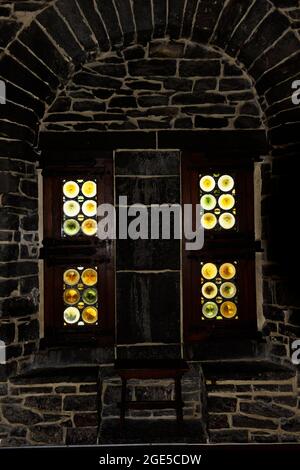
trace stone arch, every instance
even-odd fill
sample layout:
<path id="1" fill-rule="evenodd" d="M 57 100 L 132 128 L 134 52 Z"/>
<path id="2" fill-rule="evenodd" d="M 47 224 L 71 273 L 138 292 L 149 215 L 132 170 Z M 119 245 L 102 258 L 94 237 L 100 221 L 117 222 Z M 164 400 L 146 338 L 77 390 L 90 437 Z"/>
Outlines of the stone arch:
<path id="1" fill-rule="evenodd" d="M 40 131 L 91 131 L 183 129 L 263 129 L 262 112 L 253 85 L 246 72 L 229 57 L 218 49 L 201 45 L 187 40 L 163 40 L 157 39 L 144 45 L 131 45 L 124 49 L 105 54 L 105 57 L 95 57 L 77 70 L 47 109 L 40 126 Z"/>
<path id="2" fill-rule="evenodd" d="M 50 104 L 57 92 L 84 63 L 92 61 L 100 53 L 104 58 L 112 49 L 118 51 L 128 46 L 167 36 L 172 40 L 187 39 L 211 46 L 215 45 L 242 64 L 255 84 L 262 109 L 266 116 L 269 141 L 275 155 L 290 155 L 299 145 L 299 110 L 291 106 L 291 85 L 299 72 L 299 39 L 287 14 L 280 9 L 284 2 L 263 0 L 239 2 L 219 0 L 188 0 L 184 2 L 160 0 L 89 0 L 80 4 L 74 0 L 57 0 L 47 4 L 41 3 L 42 8 L 34 14 L 29 24 L 13 24 L 14 34 L 9 39 L 0 59 L 0 76 L 7 84 L 7 104 L 0 109 L 2 118 L 1 145 L 3 160 L 2 169 L 13 173 L 4 192 L 1 209 L 3 227 L 13 227 L 14 235 L 8 257 L 8 265 L 0 268 L 7 280 L 4 291 L 2 306 L 6 316 L 22 317 L 21 324 L 16 320 L 4 330 L 14 341 L 34 341 L 38 335 L 36 283 L 37 264 L 35 251 L 37 222 L 37 188 L 35 180 L 36 147 L 39 123 L 44 114 L 45 106 Z M 31 320 L 22 320 L 32 314 Z M 25 328 L 27 322 L 31 328 Z"/>
<path id="3" fill-rule="evenodd" d="M 297 75 L 299 67 L 299 40 L 292 28 L 290 19 L 276 6 L 282 7 L 282 3 L 265 0 L 259 2 L 251 0 L 240 2 L 217 0 L 213 2 L 191 0 L 169 2 L 169 9 L 166 1 L 147 0 L 143 2 L 126 0 L 87 1 L 79 5 L 75 0 L 57 0 L 35 14 L 29 26 L 22 28 L 16 39 L 10 42 L 1 60 L 1 76 L 8 81 L 8 97 L 14 93 L 16 103 L 33 110 L 38 117 L 42 115 L 41 102 L 47 102 L 60 83 L 65 81 L 76 67 L 83 63 L 98 52 L 105 53 L 111 49 L 116 49 L 135 42 L 144 42 L 167 35 L 170 39 L 189 38 L 194 41 L 216 45 L 241 62 L 255 82 L 264 111 L 269 119 L 280 111 L 280 118 L 271 120 L 272 126 L 269 130 L 270 142 L 279 145 L 285 144 L 286 134 L 291 138 L 298 129 L 293 123 L 297 118 L 296 112 L 293 120 L 290 111 L 291 84 Z M 21 125 L 28 121 L 29 127 L 34 125 L 34 116 L 18 116 Z M 25 95 L 14 85 L 18 85 L 35 98 Z M 287 100 L 274 108 L 275 103 Z"/>

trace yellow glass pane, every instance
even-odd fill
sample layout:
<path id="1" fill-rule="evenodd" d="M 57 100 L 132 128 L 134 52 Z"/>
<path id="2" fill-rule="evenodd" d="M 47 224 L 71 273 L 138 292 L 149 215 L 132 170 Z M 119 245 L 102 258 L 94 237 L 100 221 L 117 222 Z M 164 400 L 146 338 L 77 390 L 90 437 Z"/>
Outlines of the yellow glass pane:
<path id="1" fill-rule="evenodd" d="M 92 217 L 96 215 L 97 211 L 97 205 L 96 201 L 92 200 L 88 200 L 84 202 L 82 206 L 82 210 L 83 214 L 89 217 Z"/>
<path id="2" fill-rule="evenodd" d="M 206 282 L 202 287 L 202 293 L 205 298 L 210 299 L 211 299 L 217 296 L 218 290 L 215 284 L 211 282 Z"/>
<path id="3" fill-rule="evenodd" d="M 207 263 L 203 265 L 201 272 L 203 277 L 206 279 L 210 280 L 216 277 L 218 271 L 216 265 L 212 263 Z"/>
<path id="4" fill-rule="evenodd" d="M 86 181 L 82 186 L 82 192 L 85 197 L 91 198 L 96 196 L 97 191 L 97 187 L 95 182 L 93 181 Z"/>
<path id="5" fill-rule="evenodd" d="M 97 322 L 98 318 L 98 310 L 94 307 L 86 307 L 82 313 L 82 318 L 84 321 L 85 322 L 89 324 L 93 324 Z"/>
<path id="6" fill-rule="evenodd" d="M 229 175 L 223 175 L 219 178 L 218 182 L 218 186 L 221 191 L 228 192 L 232 190 L 234 186 L 234 182 L 233 178 Z"/>
<path id="7" fill-rule="evenodd" d="M 225 263 L 221 265 L 219 272 L 221 277 L 226 280 L 232 279 L 235 275 L 236 274 L 236 270 L 235 266 L 231 263 Z"/>
<path id="8" fill-rule="evenodd" d="M 220 310 L 223 317 L 229 319 L 235 317 L 237 312 L 237 309 L 236 304 L 230 301 L 226 301 L 221 305 Z"/>
<path id="9" fill-rule="evenodd" d="M 68 181 L 64 184 L 63 189 L 63 191 L 64 195 L 68 198 L 75 198 L 79 193 L 79 185 L 74 181 Z"/>
<path id="10" fill-rule="evenodd" d="M 204 175 L 200 180 L 200 188 L 205 192 L 211 192 L 215 187 L 215 181 L 213 177 L 209 175 Z"/>
<path id="11" fill-rule="evenodd" d="M 223 213 L 219 218 L 219 222 L 221 227 L 227 230 L 233 228 L 235 224 L 235 218 L 233 214 L 229 213 Z"/>
<path id="12" fill-rule="evenodd" d="M 97 221 L 93 219 L 86 219 L 82 224 L 82 230 L 85 235 L 92 236 L 96 234 L 97 230 Z"/>
<path id="13" fill-rule="evenodd" d="M 71 288 L 70 289 L 66 289 L 64 292 L 64 302 L 69 305 L 73 305 L 78 303 L 80 299 L 80 292 L 77 290 L 79 289 Z"/>
<path id="14" fill-rule="evenodd" d="M 84 270 L 81 277 L 84 284 L 88 286 L 92 286 L 96 284 L 97 282 L 97 271 L 91 268 L 89 268 Z"/>
<path id="15" fill-rule="evenodd" d="M 227 211 L 233 208 L 235 204 L 235 200 L 233 196 L 230 194 L 224 194 L 220 196 L 218 200 L 218 203 L 221 208 L 222 209 Z"/>
<path id="16" fill-rule="evenodd" d="M 215 215 L 211 213 L 205 213 L 201 218 L 201 223 L 204 228 L 209 230 L 213 229 L 216 225 L 217 223 L 217 219 Z"/>
<path id="17" fill-rule="evenodd" d="M 80 275 L 78 271 L 74 269 L 68 269 L 68 270 L 64 272 L 64 277 L 63 275 L 64 281 L 64 282 L 70 286 L 73 286 L 77 284 L 80 280 Z"/>

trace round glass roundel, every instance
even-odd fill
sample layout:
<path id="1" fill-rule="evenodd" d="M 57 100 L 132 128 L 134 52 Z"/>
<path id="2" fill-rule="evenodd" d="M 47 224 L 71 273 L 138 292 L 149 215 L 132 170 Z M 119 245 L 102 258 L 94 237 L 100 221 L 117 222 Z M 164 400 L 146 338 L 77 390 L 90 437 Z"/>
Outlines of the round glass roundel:
<path id="1" fill-rule="evenodd" d="M 225 210 L 229 210 L 233 208 L 235 204 L 235 200 L 233 196 L 230 194 L 224 194 L 220 196 L 218 200 L 218 203 L 221 209 Z"/>
<path id="2" fill-rule="evenodd" d="M 222 284 L 220 288 L 220 292 L 223 297 L 227 299 L 233 298 L 236 294 L 236 286 L 232 283 L 230 282 L 226 282 Z"/>
<path id="3" fill-rule="evenodd" d="M 96 196 L 97 190 L 97 186 L 95 182 L 91 181 L 86 181 L 82 186 L 82 192 L 85 197 L 91 198 Z"/>
<path id="4" fill-rule="evenodd" d="M 73 288 L 69 288 L 64 291 L 64 302 L 69 305 L 74 305 L 78 303 L 80 299 L 80 294 L 78 290 L 78 289 Z"/>
<path id="5" fill-rule="evenodd" d="M 88 200 L 84 202 L 82 206 L 82 210 L 83 214 L 89 217 L 92 217 L 96 215 L 97 211 L 97 206 L 96 201 L 92 200 Z"/>
<path id="6" fill-rule="evenodd" d="M 221 314 L 224 318 L 231 319 L 229 318 L 234 318 L 237 312 L 237 309 L 236 304 L 230 301 L 227 301 L 223 303 L 220 308 Z"/>
<path id="7" fill-rule="evenodd" d="M 73 219 L 68 219 L 64 222 L 63 227 L 63 229 L 66 235 L 70 236 L 74 236 L 78 234 L 80 230 L 80 225 L 77 220 Z"/>
<path id="8" fill-rule="evenodd" d="M 96 234 L 97 230 L 97 221 L 93 219 L 86 219 L 82 224 L 82 230 L 85 235 L 92 236 Z"/>
<path id="9" fill-rule="evenodd" d="M 219 270 L 220 275 L 223 279 L 227 280 L 231 279 L 235 276 L 236 272 L 236 270 L 235 266 L 231 263 L 226 263 L 222 264 Z"/>
<path id="10" fill-rule="evenodd" d="M 204 264 L 201 270 L 202 276 L 206 279 L 210 280 L 215 278 L 217 275 L 218 271 L 216 265 L 215 265 L 212 263 L 208 263 Z"/>
<path id="11" fill-rule="evenodd" d="M 98 299 L 97 290 L 93 288 L 87 288 L 89 289 L 85 289 L 82 295 L 82 298 L 85 303 L 89 305 L 92 305 L 96 303 Z"/>
<path id="12" fill-rule="evenodd" d="M 218 186 L 220 190 L 224 192 L 228 192 L 232 190 L 234 186 L 234 181 L 232 177 L 228 175 L 223 175 L 219 178 L 218 182 Z"/>
<path id="13" fill-rule="evenodd" d="M 68 200 L 70 201 L 65 202 L 63 206 L 63 210 L 65 215 L 69 217 L 75 217 L 79 214 L 80 210 L 80 206 L 78 202 L 72 200 Z"/>
<path id="14" fill-rule="evenodd" d="M 83 270 L 81 278 L 84 285 L 85 284 L 87 286 L 94 286 L 97 282 L 97 271 L 91 268 L 90 268 Z"/>
<path id="15" fill-rule="evenodd" d="M 69 307 L 64 310 L 64 321 L 69 324 L 73 324 L 78 322 L 80 318 L 80 314 L 79 310 L 75 307 Z"/>
<path id="16" fill-rule="evenodd" d="M 218 307 L 216 303 L 212 302 L 205 302 L 202 308 L 202 312 L 205 317 L 209 319 L 215 318 L 217 316 L 218 312 Z"/>
<path id="17" fill-rule="evenodd" d="M 82 314 L 82 318 L 84 321 L 85 322 L 89 324 L 93 324 L 97 322 L 98 318 L 98 312 L 96 308 L 94 307 L 87 307 L 83 310 Z"/>
<path id="18" fill-rule="evenodd" d="M 203 209 L 208 210 L 213 210 L 215 207 L 217 202 L 215 197 L 214 196 L 210 194 L 206 194 L 201 197 L 200 204 Z"/>
<path id="19" fill-rule="evenodd" d="M 78 271 L 74 269 L 68 269 L 68 270 L 64 272 L 64 274 L 63 278 L 65 283 L 70 286 L 73 286 L 79 283 L 80 279 L 80 275 Z"/>
<path id="20" fill-rule="evenodd" d="M 67 181 L 63 186 L 63 192 L 66 197 L 71 199 L 77 197 L 79 193 L 79 185 L 74 181 Z"/>
<path id="21" fill-rule="evenodd" d="M 204 228 L 209 230 L 214 228 L 215 227 L 217 223 L 217 219 L 215 215 L 211 213 L 205 213 L 201 218 L 201 223 Z"/>
<path id="22" fill-rule="evenodd" d="M 202 287 L 202 293 L 205 298 L 210 299 L 215 298 L 218 292 L 217 286 L 214 283 L 210 282 L 206 282 Z"/>
<path id="23" fill-rule="evenodd" d="M 213 177 L 209 175 L 205 175 L 207 176 L 203 176 L 200 180 L 200 188 L 205 192 L 211 192 L 215 187 L 215 181 Z"/>
<path id="24" fill-rule="evenodd" d="M 219 218 L 219 222 L 221 227 L 228 230 L 229 229 L 233 228 L 235 224 L 235 218 L 233 214 L 229 213 L 222 213 Z"/>

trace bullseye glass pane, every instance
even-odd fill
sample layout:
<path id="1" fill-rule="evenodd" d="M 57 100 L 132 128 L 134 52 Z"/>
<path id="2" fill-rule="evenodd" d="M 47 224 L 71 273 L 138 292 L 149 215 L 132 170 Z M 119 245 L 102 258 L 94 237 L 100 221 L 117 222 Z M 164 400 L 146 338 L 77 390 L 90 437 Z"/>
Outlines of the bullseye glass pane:
<path id="1" fill-rule="evenodd" d="M 63 206 L 62 236 L 68 238 L 72 238 L 80 236 L 84 236 L 91 237 L 96 235 L 97 231 L 97 184 L 96 180 L 73 179 L 75 180 L 63 180 L 63 184 L 62 188 L 63 198 L 62 202 Z"/>
<path id="2" fill-rule="evenodd" d="M 238 319 L 238 293 L 237 284 L 238 262 L 212 262 L 201 262 L 201 282 L 199 294 L 201 298 L 201 320 L 223 320 Z"/>
<path id="3" fill-rule="evenodd" d="M 70 326 L 83 327 L 86 325 L 98 325 L 99 303 L 97 283 L 98 285 L 98 272 L 97 267 L 91 267 L 77 266 L 65 270 L 63 274 L 63 294 L 64 310 L 63 314 L 64 324 L 65 327 Z"/>
<path id="4" fill-rule="evenodd" d="M 200 204 L 201 208 L 201 224 L 205 230 L 225 231 L 236 230 L 237 226 L 236 196 L 235 179 L 233 175 L 218 173 L 213 173 L 209 174 L 200 174 L 199 177 Z"/>

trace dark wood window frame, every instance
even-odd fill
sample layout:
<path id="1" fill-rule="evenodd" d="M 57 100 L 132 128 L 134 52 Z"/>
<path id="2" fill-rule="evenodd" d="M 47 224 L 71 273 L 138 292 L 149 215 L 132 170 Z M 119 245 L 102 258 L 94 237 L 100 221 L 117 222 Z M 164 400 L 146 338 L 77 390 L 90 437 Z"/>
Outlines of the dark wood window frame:
<path id="1" fill-rule="evenodd" d="M 227 230 L 220 231 L 206 230 L 204 245 L 200 251 L 186 251 L 185 242 L 183 238 L 182 257 L 183 279 L 183 326 L 185 343 L 190 343 L 220 339 L 245 338 L 254 338 L 257 334 L 256 288 L 255 269 L 255 254 L 259 247 L 255 241 L 254 218 L 254 165 L 255 157 L 241 153 L 235 155 L 223 153 L 218 155 L 210 154 L 191 153 L 185 152 L 182 156 L 182 204 L 199 204 L 199 174 L 221 172 L 235 174 L 238 227 L 237 231 Z M 237 287 L 239 295 L 239 318 L 230 320 L 201 320 L 201 262 L 233 262 L 238 260 L 237 275 Z"/>
<path id="2" fill-rule="evenodd" d="M 115 334 L 115 276 L 114 243 L 111 239 L 102 241 L 95 237 L 82 236 L 75 239 L 61 237 L 61 231 L 63 211 L 62 196 L 62 180 L 67 179 L 81 178 L 86 179 L 92 178 L 97 180 L 97 204 L 105 203 L 114 204 L 113 163 L 111 156 L 104 156 L 99 152 L 89 150 L 85 152 L 52 152 L 43 157 L 45 162 L 52 162 L 43 164 L 43 209 L 44 231 L 43 247 L 41 251 L 41 256 L 44 260 L 44 344 L 56 345 L 77 344 L 90 346 L 114 344 Z M 64 326 L 63 321 L 63 274 L 65 269 L 78 266 L 97 266 L 98 272 L 99 320 L 98 325 L 85 325 L 80 327 Z"/>

